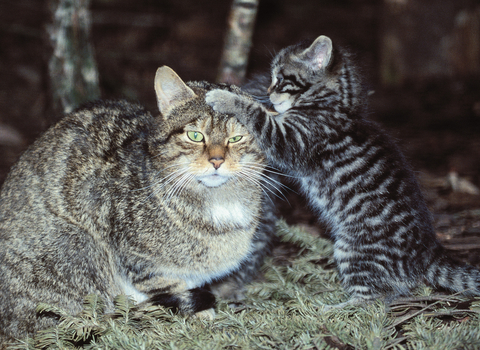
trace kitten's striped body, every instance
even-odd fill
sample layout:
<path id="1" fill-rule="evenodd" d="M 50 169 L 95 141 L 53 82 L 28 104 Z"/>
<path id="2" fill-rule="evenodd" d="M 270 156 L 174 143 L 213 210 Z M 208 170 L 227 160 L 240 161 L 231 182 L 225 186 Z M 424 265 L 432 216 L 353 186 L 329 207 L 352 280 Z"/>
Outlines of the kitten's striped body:
<path id="1" fill-rule="evenodd" d="M 270 99 L 279 114 L 275 115 L 267 111 L 265 107 L 241 96 L 223 91 L 215 90 L 207 94 L 207 101 L 216 111 L 233 113 L 256 137 L 268 160 L 287 174 L 298 177 L 302 190 L 321 219 L 329 224 L 334 242 L 334 256 L 344 287 L 352 296 L 353 303 L 385 296 L 389 299 L 406 294 L 424 279 L 434 285 L 457 291 L 466 291 L 470 294 L 480 294 L 480 272 L 475 268 L 455 262 L 449 258 L 436 238 L 429 213 L 414 175 L 398 147 L 376 124 L 363 118 L 364 108 L 359 76 L 347 53 L 339 51 L 332 57 L 331 39 L 321 36 L 309 47 L 301 44 L 283 49 L 272 62 L 272 83 L 269 89 Z"/>

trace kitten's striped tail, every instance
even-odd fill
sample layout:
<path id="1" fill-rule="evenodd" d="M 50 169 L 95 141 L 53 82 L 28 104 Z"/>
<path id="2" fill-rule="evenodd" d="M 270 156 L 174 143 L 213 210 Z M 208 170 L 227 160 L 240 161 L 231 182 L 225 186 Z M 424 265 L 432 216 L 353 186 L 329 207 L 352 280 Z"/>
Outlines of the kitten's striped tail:
<path id="1" fill-rule="evenodd" d="M 427 269 L 426 274 L 426 280 L 435 287 L 440 287 L 467 295 L 480 295 L 480 270 L 472 266 L 454 260 L 446 254 L 441 254 L 439 258 L 432 263 Z"/>

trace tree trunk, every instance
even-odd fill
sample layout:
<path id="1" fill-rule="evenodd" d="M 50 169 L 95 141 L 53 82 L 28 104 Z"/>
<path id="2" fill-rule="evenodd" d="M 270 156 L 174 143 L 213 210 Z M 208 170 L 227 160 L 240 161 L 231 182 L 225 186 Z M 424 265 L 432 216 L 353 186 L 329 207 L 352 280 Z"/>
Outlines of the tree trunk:
<path id="1" fill-rule="evenodd" d="M 243 82 L 245 77 L 249 54 L 252 42 L 252 37 L 258 6 L 258 0 L 233 0 L 233 2 L 228 22 L 229 28 L 227 33 L 217 81 L 227 83 L 239 85 Z"/>
<path id="2" fill-rule="evenodd" d="M 88 7 L 90 0 L 51 0 L 50 6 L 52 14 L 53 22 L 48 28 L 48 32 L 53 51 L 49 64 L 49 72 L 55 112 L 68 113 L 81 104 L 87 101 L 100 98 L 99 80 L 97 68 L 90 39 L 91 17 Z"/>

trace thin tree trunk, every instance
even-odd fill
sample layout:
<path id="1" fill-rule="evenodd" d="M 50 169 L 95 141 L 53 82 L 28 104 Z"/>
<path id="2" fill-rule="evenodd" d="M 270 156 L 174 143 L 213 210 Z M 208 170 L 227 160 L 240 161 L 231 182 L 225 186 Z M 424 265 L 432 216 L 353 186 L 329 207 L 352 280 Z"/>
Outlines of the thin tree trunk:
<path id="1" fill-rule="evenodd" d="M 48 32 L 53 51 L 49 64 L 49 72 L 54 104 L 54 108 L 57 112 L 68 113 L 82 103 L 99 98 L 100 94 L 98 72 L 90 40 L 91 16 L 88 7 L 91 0 L 51 0 L 50 5 L 53 22 L 48 28 Z"/>
<path id="2" fill-rule="evenodd" d="M 228 23 L 229 27 L 225 42 L 223 53 L 220 65 L 220 70 L 217 79 L 218 82 L 224 82 L 232 84 L 241 85 L 245 77 L 249 54 L 252 43 L 252 38 L 259 0 L 233 0 Z"/>

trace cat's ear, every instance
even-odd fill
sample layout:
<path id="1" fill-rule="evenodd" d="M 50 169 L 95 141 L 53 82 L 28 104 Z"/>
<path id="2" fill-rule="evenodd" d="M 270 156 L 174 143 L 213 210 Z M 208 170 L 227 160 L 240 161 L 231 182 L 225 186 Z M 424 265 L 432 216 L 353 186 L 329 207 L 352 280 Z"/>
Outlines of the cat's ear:
<path id="1" fill-rule="evenodd" d="M 325 69 L 328 65 L 331 59 L 333 46 L 332 42 L 330 38 L 324 35 L 320 36 L 305 50 L 301 54 L 304 59 L 308 60 L 312 66 L 316 70 L 321 69 Z"/>
<path id="2" fill-rule="evenodd" d="M 158 107 L 162 115 L 166 116 L 171 109 L 183 103 L 196 97 L 196 95 L 192 89 L 188 87 L 176 73 L 170 68 L 166 66 L 159 67 L 156 72 L 154 84 L 157 98 Z"/>

